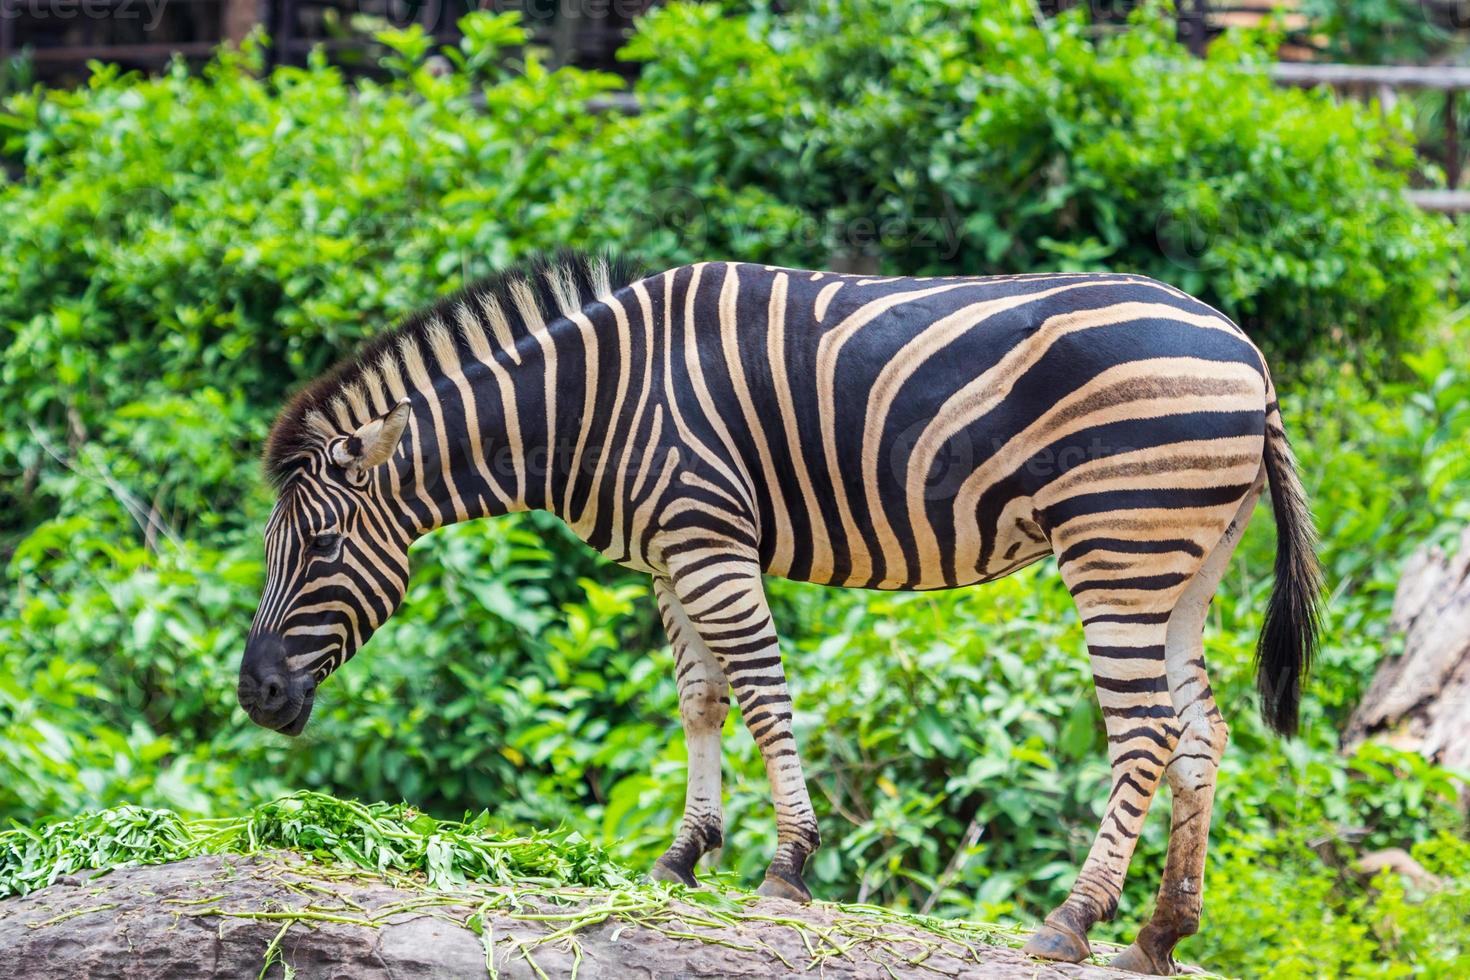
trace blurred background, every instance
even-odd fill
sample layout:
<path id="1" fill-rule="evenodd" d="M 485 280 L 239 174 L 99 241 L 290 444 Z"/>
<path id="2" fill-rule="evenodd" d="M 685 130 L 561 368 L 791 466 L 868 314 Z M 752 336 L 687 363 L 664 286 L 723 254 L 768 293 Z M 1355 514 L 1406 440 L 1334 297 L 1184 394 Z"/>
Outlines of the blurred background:
<path id="1" fill-rule="evenodd" d="M 1287 976 L 1470 976 L 1470 860 L 1463 781 L 1470 766 L 1470 632 L 1452 569 L 1443 606 L 1416 627 L 1453 650 L 1428 674 L 1390 616 L 1406 563 L 1419 576 L 1470 525 L 1470 351 L 1461 175 L 1470 140 L 1470 2 L 1305 0 L 1278 5 L 802 0 L 771 4 L 567 0 L 483 9 L 426 0 L 0 0 L 0 568 L 0 817 L 23 823 L 128 801 L 218 816 L 298 788 L 416 804 L 441 817 L 485 809 L 506 826 L 574 827 L 638 868 L 662 851 L 683 807 L 683 751 L 669 654 L 643 577 L 597 561 L 556 520 L 534 514 L 452 527 L 421 541 L 405 607 L 322 691 L 308 734 L 295 741 L 253 727 L 234 703 L 235 672 L 262 581 L 261 528 L 273 502 L 257 462 L 266 428 L 289 391 L 410 310 L 533 251 L 567 245 L 629 252 L 653 268 L 712 258 L 921 275 L 1105 269 L 1152 274 L 1221 307 L 1268 350 L 1320 528 L 1331 594 L 1324 650 L 1306 694 L 1302 738 L 1274 739 L 1257 720 L 1251 661 L 1275 554 L 1269 508 L 1261 508 L 1216 601 L 1205 645 L 1233 742 L 1222 773 L 1202 931 L 1180 954 L 1227 974 Z M 1076 615 L 1050 561 L 978 590 L 895 596 L 771 582 L 825 846 L 807 877 L 819 896 L 979 919 L 1030 922 L 1063 898 L 1091 839 L 1107 789 L 1106 742 Z M 731 717 L 726 866 L 755 881 L 774 829 L 756 750 Z M 1141 845 L 1119 920 L 1098 933 L 1127 937 L 1149 913 L 1167 828 L 1157 813 Z"/>

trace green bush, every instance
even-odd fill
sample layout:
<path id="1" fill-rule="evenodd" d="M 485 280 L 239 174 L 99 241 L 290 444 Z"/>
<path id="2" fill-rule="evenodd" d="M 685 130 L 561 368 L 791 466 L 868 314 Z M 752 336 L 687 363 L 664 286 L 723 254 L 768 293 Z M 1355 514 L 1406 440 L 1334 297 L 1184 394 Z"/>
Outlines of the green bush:
<path id="1" fill-rule="evenodd" d="M 901 4 L 832 0 L 730 20 L 713 4 L 672 4 L 646 17 L 624 55 L 645 62 L 637 89 L 650 110 L 630 130 L 634 144 L 667 146 L 641 163 L 656 183 L 704 200 L 706 187 L 756 188 L 803 213 L 800 225 L 769 227 L 770 249 L 784 260 L 821 265 L 834 253 L 867 253 L 890 272 L 952 274 L 1029 272 L 1038 269 L 1124 269 L 1168 280 L 1225 310 L 1279 351 L 1296 351 L 1339 334 L 1360 340 L 1409 337 L 1444 286 L 1449 226 L 1415 211 L 1401 196 L 1416 165 L 1405 133 L 1372 109 L 1273 85 L 1263 70 L 1265 51 L 1241 42 L 1216 44 L 1209 61 L 1192 60 L 1172 38 L 1172 20 L 1139 13 L 1133 30 L 1094 41 L 1080 16 L 1066 15 L 1038 29 L 1030 2 L 975 5 L 937 0 Z M 726 242 L 712 234 L 716 254 Z"/>
<path id="2" fill-rule="evenodd" d="M 6 530 L 31 524 L 56 498 L 14 492 L 42 463 L 33 427 L 51 434 L 56 444 L 99 441 L 151 452 L 148 438 L 127 442 L 138 411 L 177 425 L 176 402 L 206 387 L 224 393 L 227 407 L 250 406 L 224 434 L 229 444 L 201 447 L 214 467 L 190 474 L 186 487 L 131 484 L 144 500 L 161 491 L 183 513 L 206 521 L 216 494 L 238 497 L 256 485 L 256 473 L 237 463 L 252 456 L 271 409 L 294 383 L 321 371 L 355 343 L 465 279 L 484 274 L 521 252 L 566 240 L 574 224 L 567 214 L 534 203 L 557 197 L 546 159 L 577 148 L 600 124 L 581 109 L 585 100 L 615 83 L 608 77 L 572 72 L 547 73 L 531 60 L 520 75 L 489 80 L 469 71 L 442 75 L 416 69 L 392 85 L 349 85 L 320 59 L 257 78 L 255 52 L 222 55 L 199 79 L 178 66 L 155 81 L 101 69 L 85 91 L 41 91 L 8 99 L 0 124 L 7 152 L 25 168 L 1 193 L 0 329 L 7 351 L 2 376 L 9 420 L 0 449 L 0 470 L 26 474 L 5 480 Z M 480 20 L 504 29 L 472 31 L 466 49 L 476 63 L 523 36 L 504 18 Z M 240 526 L 251 515 L 230 510 L 212 519 Z M 484 91 L 492 111 L 474 112 L 471 96 Z"/>
<path id="3" fill-rule="evenodd" d="M 1415 845 L 1411 854 L 1431 873 L 1442 877 L 1444 884 L 1428 892 L 1384 870 L 1367 883 L 1346 865 L 1330 868 L 1302 836 L 1290 836 L 1274 840 L 1246 837 L 1218 848 L 1207 881 L 1210 909 L 1207 926 L 1194 943 L 1204 961 L 1220 964 L 1234 974 L 1296 980 L 1312 978 L 1460 978 L 1470 970 L 1470 938 L 1464 926 L 1470 915 L 1470 844 L 1449 834 L 1440 834 Z M 1262 914 L 1266 904 L 1286 914 Z"/>

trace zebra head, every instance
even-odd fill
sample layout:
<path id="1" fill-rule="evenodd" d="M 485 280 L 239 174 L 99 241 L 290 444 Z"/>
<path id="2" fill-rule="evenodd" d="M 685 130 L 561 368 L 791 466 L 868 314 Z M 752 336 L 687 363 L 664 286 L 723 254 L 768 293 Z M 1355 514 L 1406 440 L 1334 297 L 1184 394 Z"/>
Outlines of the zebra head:
<path id="1" fill-rule="evenodd" d="M 398 606 L 407 587 L 409 540 L 390 501 L 391 491 L 384 464 L 391 458 L 409 420 L 409 404 L 406 400 L 345 436 L 325 434 L 318 416 L 316 438 L 302 440 L 279 474 L 280 495 L 264 531 L 268 575 L 242 660 L 236 696 L 254 723 L 290 735 L 300 734 L 309 718 L 318 684 L 349 659 Z"/>

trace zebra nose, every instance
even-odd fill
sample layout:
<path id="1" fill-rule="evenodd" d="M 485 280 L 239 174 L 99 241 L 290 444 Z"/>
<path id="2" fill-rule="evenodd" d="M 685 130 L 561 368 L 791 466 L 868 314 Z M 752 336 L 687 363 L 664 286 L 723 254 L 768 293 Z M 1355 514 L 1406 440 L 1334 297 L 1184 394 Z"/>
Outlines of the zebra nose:
<path id="1" fill-rule="evenodd" d="M 290 684 L 283 671 L 285 650 L 280 638 L 269 635 L 253 637 L 248 644 L 241 666 L 238 690 L 238 699 L 242 707 L 254 717 L 269 717 L 282 709 L 290 699 Z"/>
<path id="2" fill-rule="evenodd" d="M 278 711 L 284 706 L 288 696 L 288 687 L 284 677 L 277 673 L 273 673 L 258 682 L 257 690 L 256 709 L 263 713 L 274 713 Z"/>

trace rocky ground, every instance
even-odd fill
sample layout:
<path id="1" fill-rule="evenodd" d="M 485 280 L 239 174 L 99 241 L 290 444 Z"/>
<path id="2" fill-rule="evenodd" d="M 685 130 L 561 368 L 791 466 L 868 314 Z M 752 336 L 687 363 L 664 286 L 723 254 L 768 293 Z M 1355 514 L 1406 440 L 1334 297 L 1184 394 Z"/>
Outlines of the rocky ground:
<path id="1" fill-rule="evenodd" d="M 30 895 L 0 902 L 0 977 L 230 978 L 285 975 L 288 967 L 298 978 L 535 978 L 677 978 L 821 976 L 827 978 L 916 976 L 1099 980 L 1132 976 L 1103 966 L 1042 964 L 1020 954 L 1016 933 L 975 927 L 927 926 L 887 913 L 819 904 L 804 908 L 776 899 L 723 898 L 707 892 L 685 900 L 642 889 L 614 892 L 543 887 L 428 891 L 406 875 L 381 876 L 304 861 L 287 851 L 246 856 L 212 855 L 166 864 L 116 870 L 99 877 L 71 876 Z"/>

